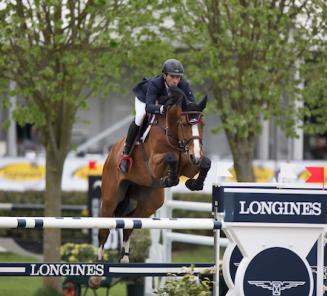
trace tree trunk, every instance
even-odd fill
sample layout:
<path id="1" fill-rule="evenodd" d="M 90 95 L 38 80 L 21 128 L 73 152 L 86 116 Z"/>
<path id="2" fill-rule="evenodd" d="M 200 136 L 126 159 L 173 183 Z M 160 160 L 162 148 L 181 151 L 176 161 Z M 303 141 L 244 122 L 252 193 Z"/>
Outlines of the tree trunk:
<path id="1" fill-rule="evenodd" d="M 44 215 L 50 217 L 61 217 L 61 185 L 63 166 L 65 158 L 58 160 L 54 155 L 53 151 L 48 147 L 46 149 L 46 182 L 45 199 L 44 197 L 45 204 L 45 208 Z M 44 229 L 43 244 L 43 248 L 44 262 L 60 262 L 61 229 Z M 60 283 L 60 278 L 56 277 L 44 277 L 44 287 L 54 289 L 59 291 L 61 290 Z"/>
<path id="2" fill-rule="evenodd" d="M 255 138 L 246 138 L 248 139 L 234 140 L 229 140 L 230 146 L 233 156 L 234 163 L 234 167 L 236 174 L 236 178 L 238 182 L 255 182 L 255 177 L 253 167 L 253 158 L 254 152 Z"/>

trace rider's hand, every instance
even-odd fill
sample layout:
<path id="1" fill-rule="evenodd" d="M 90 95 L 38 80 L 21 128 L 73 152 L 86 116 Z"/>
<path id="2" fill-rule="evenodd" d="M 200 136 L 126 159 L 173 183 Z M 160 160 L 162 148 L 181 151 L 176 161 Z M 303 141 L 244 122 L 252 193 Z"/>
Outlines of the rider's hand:
<path id="1" fill-rule="evenodd" d="M 164 105 L 163 104 L 160 108 L 160 114 L 164 114 L 167 110 L 166 106 Z"/>

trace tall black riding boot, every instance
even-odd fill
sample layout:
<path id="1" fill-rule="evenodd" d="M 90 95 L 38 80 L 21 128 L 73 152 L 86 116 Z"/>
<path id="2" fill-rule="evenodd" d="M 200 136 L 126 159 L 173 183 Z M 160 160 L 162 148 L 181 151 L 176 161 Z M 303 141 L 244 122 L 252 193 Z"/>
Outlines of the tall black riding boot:
<path id="1" fill-rule="evenodd" d="M 136 125 L 134 121 L 130 124 L 127 135 L 123 151 L 123 155 L 120 162 L 119 167 L 119 168 L 123 173 L 127 173 L 132 164 L 132 160 L 130 156 L 132 152 L 132 148 L 135 140 L 139 131 L 140 127 Z"/>

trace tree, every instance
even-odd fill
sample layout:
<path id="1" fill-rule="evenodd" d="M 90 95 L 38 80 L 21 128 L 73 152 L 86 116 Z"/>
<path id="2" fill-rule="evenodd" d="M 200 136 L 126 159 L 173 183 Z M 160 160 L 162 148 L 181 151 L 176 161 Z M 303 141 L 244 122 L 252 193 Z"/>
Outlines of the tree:
<path id="1" fill-rule="evenodd" d="M 16 120 L 21 123 L 32 123 L 41 133 L 46 153 L 45 216 L 61 216 L 61 184 L 64 161 L 71 148 L 71 134 L 77 110 L 86 107 L 88 99 L 97 95 L 106 96 L 109 90 L 117 89 L 122 82 L 122 77 L 129 76 L 130 65 L 138 65 L 138 59 L 148 52 L 149 60 L 142 65 L 142 70 L 156 60 L 160 60 L 165 51 L 157 52 L 161 42 L 152 35 L 146 40 L 139 40 L 145 30 L 149 31 L 149 23 L 156 21 L 151 19 L 152 9 L 146 10 L 145 1 L 127 1 L 81 0 L 71 1 L 53 0 L 49 1 L 41 0 L 19 0 L 13 1 L 5 0 L 0 5 L 0 79 L 15 81 L 17 86 L 13 93 L 21 98 L 20 104 L 14 114 Z M 61 240 L 61 232 L 57 229 L 45 229 L 44 234 L 44 257 L 46 261 L 60 261 L 59 249 Z M 51 278 L 45 278 L 46 286 L 58 289 L 58 280 Z M 155 47 L 149 48 L 150 39 L 155 42 Z M 138 45 L 138 51 L 130 52 Z M 145 14 L 137 14 L 143 9 Z"/>
<path id="2" fill-rule="evenodd" d="M 320 46 L 315 48 L 311 55 L 307 57 L 306 62 L 302 65 L 301 70 L 303 74 L 305 87 L 303 94 L 304 102 L 303 113 L 302 113 L 304 121 L 304 131 L 309 134 L 320 135 L 327 133 L 327 56 L 327 40 L 322 40 Z M 326 37 L 326 30 L 327 29 L 326 25 L 322 28 Z"/>
<path id="3" fill-rule="evenodd" d="M 323 16 L 324 1 L 297 1 L 277 0 L 263 1 L 231 0 L 185 0 L 179 3 L 180 9 L 170 1 L 171 8 L 170 13 L 174 21 L 175 35 L 178 43 L 185 47 L 183 59 L 190 62 L 188 72 L 192 74 L 194 80 L 208 86 L 207 90 L 211 92 L 213 96 L 211 108 L 220 117 L 222 124 L 215 130 L 224 129 L 233 157 L 238 181 L 254 181 L 252 162 L 254 155 L 256 140 L 261 131 L 260 117 L 267 119 L 273 118 L 276 122 L 288 136 L 296 136 L 295 127 L 298 123 L 298 114 L 295 108 L 296 101 L 302 100 L 303 92 L 300 82 L 304 79 L 302 70 L 303 62 L 323 37 L 320 33 L 320 25 L 326 20 Z M 319 76 L 324 73 L 315 73 Z"/>

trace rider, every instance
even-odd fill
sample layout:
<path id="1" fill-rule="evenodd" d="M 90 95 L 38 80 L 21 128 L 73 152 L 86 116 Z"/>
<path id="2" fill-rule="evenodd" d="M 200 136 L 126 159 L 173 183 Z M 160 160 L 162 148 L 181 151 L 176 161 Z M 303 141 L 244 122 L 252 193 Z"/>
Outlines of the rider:
<path id="1" fill-rule="evenodd" d="M 131 155 L 134 142 L 144 119 L 147 113 L 158 114 L 164 114 L 166 111 L 166 106 L 157 104 L 157 101 L 160 96 L 166 96 L 168 95 L 167 91 L 168 87 L 176 87 L 180 88 L 191 102 L 195 102 L 193 94 L 187 81 L 183 79 L 184 69 L 182 63 L 175 59 L 167 59 L 162 66 L 162 74 L 149 79 L 144 79 L 133 88 L 133 91 L 135 95 L 135 112 L 136 110 L 135 120 L 130 125 L 127 135 L 123 151 L 123 154 L 120 160 L 119 167 L 123 173 L 127 173 L 132 164 L 132 160 Z"/>

